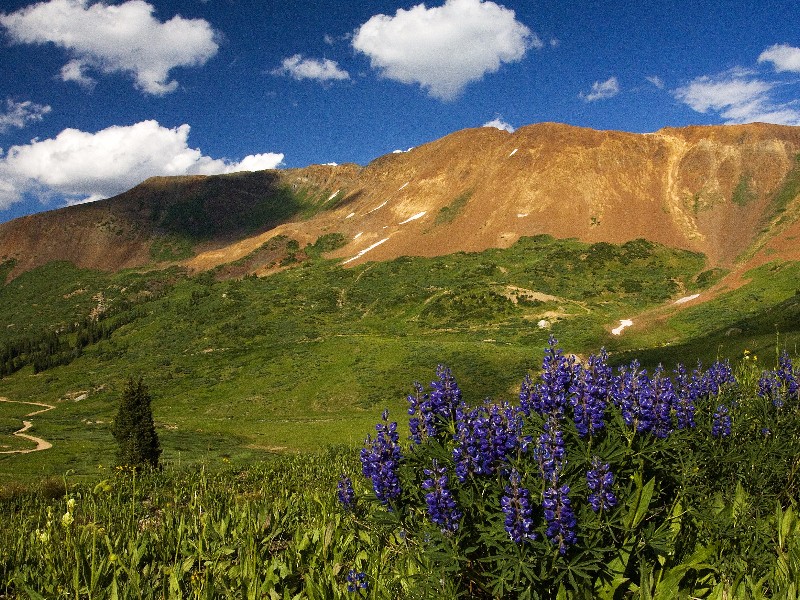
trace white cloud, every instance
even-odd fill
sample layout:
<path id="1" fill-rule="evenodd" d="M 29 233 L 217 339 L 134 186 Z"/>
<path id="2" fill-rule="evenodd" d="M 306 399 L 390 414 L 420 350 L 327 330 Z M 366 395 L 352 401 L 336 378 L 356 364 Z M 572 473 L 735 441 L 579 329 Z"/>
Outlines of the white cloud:
<path id="1" fill-rule="evenodd" d="M 598 81 L 593 83 L 590 93 L 584 93 L 582 92 L 578 95 L 587 102 L 590 102 L 610 98 L 616 96 L 620 91 L 617 77 L 613 76 L 602 82 Z"/>
<path id="2" fill-rule="evenodd" d="M 52 43 L 67 50 L 71 58 L 61 70 L 61 79 L 91 85 L 94 81 L 89 72 L 108 74 L 119 72 L 131 75 L 140 89 L 149 94 L 162 95 L 176 90 L 177 82 L 169 79 L 169 72 L 176 67 L 202 65 L 215 55 L 218 49 L 215 32 L 207 21 L 200 19 L 186 19 L 177 15 L 164 23 L 153 17 L 154 7 L 143 0 L 131 0 L 111 6 L 102 2 L 89 5 L 89 0 L 50 0 L 32 5 L 8 14 L 0 13 L 0 23 L 7 31 L 12 42 L 22 44 L 41 44 Z"/>
<path id="3" fill-rule="evenodd" d="M 499 116 L 494 119 L 483 124 L 483 127 L 491 127 L 506 131 L 512 134 L 516 129 L 508 123 L 502 120 Z"/>
<path id="4" fill-rule="evenodd" d="M 714 76 L 703 76 L 695 78 L 687 85 L 677 89 L 673 93 L 676 98 L 694 110 L 701 113 L 717 112 L 728 123 L 734 124 L 738 123 L 761 122 L 794 125 L 800 124 L 800 111 L 791 104 L 782 104 L 774 101 L 771 93 L 776 84 L 758 78 L 754 72 L 744 68 L 735 68 Z"/>
<path id="5" fill-rule="evenodd" d="M 789 72 L 800 73 L 800 48 L 793 47 L 786 44 L 775 44 L 762 52 L 758 59 L 758 63 L 767 62 L 771 62 L 777 72 Z"/>
<path id="6" fill-rule="evenodd" d="M 238 162 L 210 158 L 197 149 L 190 148 L 187 143 L 190 127 L 186 124 L 169 129 L 152 120 L 128 126 L 113 126 L 95 133 L 89 133 L 73 129 L 66 129 L 53 138 L 11 147 L 0 159 L 0 209 L 4 209 L 21 200 L 25 194 L 35 194 L 45 201 L 58 196 L 68 202 L 109 197 L 127 190 L 147 178 L 155 175 L 217 174 L 248 170 L 275 168 L 282 162 L 284 155 L 271 153 L 251 155 Z"/>
<path id="7" fill-rule="evenodd" d="M 664 89 L 665 85 L 663 81 L 659 76 L 654 75 L 645 77 L 645 79 L 659 89 Z"/>
<path id="8" fill-rule="evenodd" d="M 751 78 L 752 72 L 738 68 L 713 77 L 703 76 L 695 78 L 691 83 L 676 90 L 675 96 L 695 111 L 705 113 L 711 110 L 718 111 L 737 106 L 744 106 L 763 97 L 773 87 L 769 83 L 756 79 Z"/>
<path id="9" fill-rule="evenodd" d="M 86 64 L 79 60 L 72 60 L 63 66 L 60 72 L 62 80 L 66 82 L 74 82 L 87 88 L 93 88 L 97 82 L 93 78 L 86 74 L 88 68 Z"/>
<path id="10" fill-rule="evenodd" d="M 5 133 L 10 127 L 23 128 L 28 124 L 32 122 L 41 121 L 45 115 L 51 112 L 51 107 L 46 105 L 42 105 L 29 101 L 17 102 L 8 98 L 6 101 L 6 111 L 0 114 L 0 133 Z"/>
<path id="11" fill-rule="evenodd" d="M 502 64 L 521 61 L 530 47 L 540 48 L 544 44 L 529 28 L 517 20 L 514 11 L 487 0 L 447 0 L 443 6 L 429 8 L 420 3 L 407 10 L 399 9 L 394 16 L 380 14 L 372 17 L 355 32 L 352 44 L 355 50 L 369 56 L 372 66 L 387 78 L 408 84 L 418 84 L 432 96 L 442 100 L 454 100 L 469 83 L 479 80 L 488 73 L 497 72 Z"/>
<path id="12" fill-rule="evenodd" d="M 348 80 L 350 77 L 348 73 L 340 68 L 336 62 L 329 59 L 320 60 L 308 58 L 304 58 L 301 54 L 296 54 L 287 58 L 282 61 L 282 66 L 274 71 L 273 74 L 280 75 L 288 75 L 298 80 L 309 79 L 321 81 L 342 80 Z"/>

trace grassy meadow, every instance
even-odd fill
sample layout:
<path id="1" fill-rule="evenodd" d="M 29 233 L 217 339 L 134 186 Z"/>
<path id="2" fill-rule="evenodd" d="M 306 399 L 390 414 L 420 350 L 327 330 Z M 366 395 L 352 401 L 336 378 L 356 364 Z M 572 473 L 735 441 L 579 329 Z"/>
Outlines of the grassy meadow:
<path id="1" fill-rule="evenodd" d="M 0 597 L 233 597 L 240 598 L 433 597 L 469 597 L 469 588 L 435 586 L 422 575 L 461 563 L 460 555 L 431 553 L 421 537 L 409 537 L 371 501 L 358 514 L 343 513 L 334 496 L 340 474 L 359 475 L 358 451 L 386 408 L 407 439 L 406 398 L 417 380 L 425 386 L 435 378 L 436 364 L 450 366 L 469 405 L 478 405 L 486 398 L 516 402 L 525 376 L 538 374 L 550 335 L 581 358 L 607 347 L 611 366 L 627 364 L 636 356 L 644 367 L 705 364 L 727 357 L 772 369 L 783 348 L 795 357 L 799 323 L 798 264 L 770 264 L 753 271 L 744 287 L 613 336 L 609 332 L 620 320 L 656 310 L 684 296 L 704 292 L 719 276 L 699 254 L 665 248 L 642 240 L 617 245 L 540 237 L 524 238 L 510 248 L 427 259 L 407 257 L 345 269 L 321 256 L 331 237 L 303 250 L 283 240 L 267 242 L 261 253 L 288 248 L 275 262 L 287 268 L 270 276 L 229 278 L 236 265 L 193 276 L 174 266 L 105 274 L 55 262 L 0 285 L 0 358 L 6 366 L 0 385 L 0 398 L 53 405 L 52 410 L 27 418 L 38 407 L 0 402 L 0 451 L 30 448 L 34 443 L 12 436 L 26 418 L 35 424 L 29 433 L 53 443 L 51 451 L 0 455 L 0 553 Z M 692 572 L 692 587 L 681 587 L 686 597 L 760 597 L 758 590 L 775 590 L 775 563 L 787 550 L 780 531 L 797 531 L 792 509 L 787 503 L 761 514 L 760 558 L 720 588 L 722 570 L 707 542 L 708 557 L 681 571 L 686 548 L 643 556 L 633 569 L 649 569 L 650 584 L 624 572 L 625 584 L 603 588 L 608 597 L 669 597 L 659 583 Z M 116 469 L 111 424 L 127 378 L 141 376 L 150 390 L 165 470 L 151 475 Z M 583 598 L 561 579 L 570 570 L 554 558 L 554 597 Z M 349 570 L 366 573 L 372 586 L 347 592 Z M 629 498 L 619 510 L 635 521 L 637 503 Z M 719 498 L 721 515 L 735 499 L 732 492 Z M 357 493 L 368 499 L 369 482 L 359 477 Z M 517 597 L 483 591 L 475 597 Z M 774 583 L 756 586 L 756 574 Z M 654 507 L 660 516 L 676 507 Z"/>
<path id="2" fill-rule="evenodd" d="M 109 427 L 125 380 L 142 375 L 154 398 L 154 413 L 167 462 L 186 464 L 199 460 L 250 460 L 273 451 L 321 450 L 331 444 L 359 444 L 370 429 L 376 408 L 401 409 L 414 380 L 427 381 L 438 363 L 452 367 L 476 401 L 488 396 L 515 397 L 524 374 L 535 367 L 551 333 L 579 352 L 595 350 L 612 340 L 608 330 L 617 320 L 696 289 L 705 262 L 701 256 L 638 241 L 619 246 L 562 241 L 542 236 L 523 240 L 508 249 L 427 259 L 407 258 L 344 269 L 322 258 L 310 258 L 272 276 L 217 280 L 214 272 L 192 277 L 175 268 L 106 274 L 54 263 L 23 275 L 0 287 L 0 318 L 5 325 L 0 347 L 60 331 L 61 355 L 70 361 L 35 373 L 31 363 L 0 380 L 0 397 L 54 404 L 57 408 L 35 418 L 35 433 L 55 443 L 60 452 L 0 457 L 0 481 L 72 472 L 89 475 L 114 463 Z M 113 331 L 108 337 L 83 346 L 79 356 L 70 356 L 78 334 L 69 328 L 94 314 Z"/>

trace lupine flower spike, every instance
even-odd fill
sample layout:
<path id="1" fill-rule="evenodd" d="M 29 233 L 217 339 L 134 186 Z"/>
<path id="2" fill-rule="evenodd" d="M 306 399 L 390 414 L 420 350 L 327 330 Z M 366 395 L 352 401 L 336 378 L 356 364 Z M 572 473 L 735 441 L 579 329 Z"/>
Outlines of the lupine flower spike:
<path id="1" fill-rule="evenodd" d="M 510 482 L 505 488 L 505 493 L 501 499 L 501 506 L 505 517 L 504 528 L 513 542 L 520 544 L 528 540 L 536 540 L 536 535 L 533 529 L 532 511 L 529 490 L 521 485 L 521 478 L 519 472 L 515 469 L 511 469 Z"/>
<path id="2" fill-rule="evenodd" d="M 449 480 L 446 474 L 446 467 L 438 467 L 438 463 L 434 458 L 431 469 L 424 469 L 425 480 L 421 484 L 423 489 L 427 491 L 426 500 L 428 513 L 433 523 L 440 526 L 442 532 L 454 532 L 458 530 L 459 522 L 463 515 L 458 508 L 455 500 L 448 487 Z"/>
<path id="3" fill-rule="evenodd" d="M 544 491 L 542 505 L 547 526 L 546 534 L 553 544 L 557 544 L 559 554 L 564 555 L 569 547 L 577 542 L 577 537 L 575 530 L 577 523 L 568 495 L 571 489 L 566 484 L 559 487 L 555 484 Z"/>
<path id="4" fill-rule="evenodd" d="M 361 590 L 366 590 L 369 586 L 366 576 L 366 573 L 362 572 L 358 572 L 354 570 L 349 570 L 347 577 L 347 591 L 350 593 L 354 593 L 358 592 L 360 594 Z"/>
<path id="5" fill-rule="evenodd" d="M 607 463 L 601 463 L 599 457 L 594 457 L 592 461 L 592 469 L 588 471 L 586 475 L 587 483 L 590 493 L 588 497 L 588 501 L 593 511 L 597 513 L 617 506 L 617 499 L 612 490 L 614 481 L 614 477 L 610 470 L 610 465 Z"/>
<path id="6" fill-rule="evenodd" d="M 373 439 L 369 435 L 365 441 L 365 446 L 361 451 L 362 472 L 365 477 L 371 479 L 376 497 L 385 505 L 402 494 L 397 469 L 402 459 L 402 455 L 396 421 L 388 423 L 388 410 L 382 414 L 383 422 L 376 425 L 377 436 Z"/>
<path id="7" fill-rule="evenodd" d="M 351 510 L 355 507 L 355 493 L 353 488 L 351 479 L 347 476 L 343 474 L 340 478 L 337 487 L 337 496 L 339 501 L 346 509 Z"/>
<path id="8" fill-rule="evenodd" d="M 713 420 L 711 434 L 714 437 L 725 437 L 730 436 L 732 421 L 727 407 L 721 404 L 718 407 L 713 417 Z"/>

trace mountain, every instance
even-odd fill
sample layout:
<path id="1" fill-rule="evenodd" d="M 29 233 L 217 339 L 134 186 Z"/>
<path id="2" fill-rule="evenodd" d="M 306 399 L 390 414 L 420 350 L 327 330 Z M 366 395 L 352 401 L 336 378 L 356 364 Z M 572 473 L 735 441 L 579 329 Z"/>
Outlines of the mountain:
<path id="1" fill-rule="evenodd" d="M 800 251 L 793 241 L 800 232 L 800 127 L 759 124 L 670 128 L 647 134 L 599 131 L 548 122 L 519 128 L 514 134 L 492 128 L 465 129 L 406 152 L 382 156 L 363 168 L 352 164 L 202 177 L 153 178 L 112 199 L 43 213 L 0 224 L 0 260 L 15 259 L 12 276 L 56 259 L 110 271 L 162 261 L 180 261 L 196 271 L 242 259 L 279 234 L 305 245 L 328 233 L 343 233 L 346 244 L 329 255 L 353 264 L 368 260 L 387 260 L 403 255 L 436 256 L 456 252 L 508 247 L 521 237 L 545 233 L 556 237 L 617 243 L 639 238 L 705 254 L 711 266 L 731 267 L 738 263 L 756 264 L 776 258 L 800 260 Z M 250 270 L 262 273 L 268 266 L 254 262 Z"/>

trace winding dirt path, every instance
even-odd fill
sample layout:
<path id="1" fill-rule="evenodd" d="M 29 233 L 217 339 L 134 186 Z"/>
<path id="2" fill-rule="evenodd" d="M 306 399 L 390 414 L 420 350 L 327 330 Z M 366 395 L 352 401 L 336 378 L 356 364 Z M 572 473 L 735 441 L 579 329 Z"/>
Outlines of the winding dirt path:
<path id="1" fill-rule="evenodd" d="M 26 433 L 33 425 L 31 421 L 23 420 L 23 427 L 12 435 L 29 440 L 36 443 L 36 447 L 28 449 L 0 451 L 0 454 L 25 454 L 33 452 L 46 450 L 52 448 L 52 444 L 41 438 L 30 435 Z M 27 417 L 31 417 L 53 409 L 56 407 L 48 404 L 32 402 L 15 401 L 4 398 L 0 398 L 0 402 L 30 405 L 34 406 L 43 407 L 38 410 L 32 412 L 25 415 Z"/>

